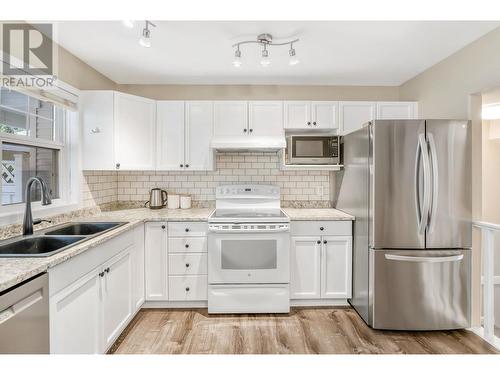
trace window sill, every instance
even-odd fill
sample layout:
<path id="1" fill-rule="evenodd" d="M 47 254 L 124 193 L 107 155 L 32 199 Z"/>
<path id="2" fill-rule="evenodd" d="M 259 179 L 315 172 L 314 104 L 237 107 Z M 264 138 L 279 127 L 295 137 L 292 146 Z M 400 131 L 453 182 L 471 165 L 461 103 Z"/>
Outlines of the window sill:
<path id="1" fill-rule="evenodd" d="M 75 202 L 66 202 L 59 200 L 53 200 L 52 204 L 47 206 L 43 206 L 38 202 L 32 203 L 32 210 L 33 218 L 44 218 L 55 215 L 67 213 L 76 210 L 80 208 L 79 204 Z M 0 208 L 1 211 L 0 216 L 0 226 L 15 224 L 21 224 L 24 216 L 25 204 L 24 203 Z"/>

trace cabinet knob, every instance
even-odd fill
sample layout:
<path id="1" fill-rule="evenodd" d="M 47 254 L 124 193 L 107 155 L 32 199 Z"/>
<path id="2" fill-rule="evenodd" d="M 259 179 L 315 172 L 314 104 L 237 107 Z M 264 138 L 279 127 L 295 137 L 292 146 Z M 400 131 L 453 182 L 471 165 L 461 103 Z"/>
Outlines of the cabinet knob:
<path id="1" fill-rule="evenodd" d="M 161 228 L 164 229 L 166 228 L 165 225 L 162 225 Z"/>
<path id="2" fill-rule="evenodd" d="M 249 129 L 249 132 L 252 133 L 253 131 L 253 129 Z"/>
<path id="3" fill-rule="evenodd" d="M 104 272 L 100 272 L 99 275 L 101 277 L 105 276 L 104 275 Z"/>
<path id="4" fill-rule="evenodd" d="M 246 127 L 244 130 L 243 128 L 243 132 L 246 133 L 247 131 Z"/>
<path id="5" fill-rule="evenodd" d="M 100 133 L 101 131 L 102 130 L 98 127 L 94 127 L 96 128 L 91 129 L 91 133 L 96 134 Z"/>
<path id="6" fill-rule="evenodd" d="M 182 164 L 180 164 L 180 167 L 183 168 L 185 166 Z"/>
<path id="7" fill-rule="evenodd" d="M 185 167 L 188 168 L 189 166 L 189 164 L 186 164 Z"/>
<path id="8" fill-rule="evenodd" d="M 321 241 L 319 240 L 318 239 L 317 244 L 321 244 Z"/>
<path id="9" fill-rule="evenodd" d="M 324 229 L 324 227 L 320 227 L 320 231 L 323 231 Z"/>
<path id="10" fill-rule="evenodd" d="M 120 163 L 116 163 L 116 169 L 119 169 L 120 167 Z"/>
<path id="11" fill-rule="evenodd" d="M 104 271 L 107 273 L 111 272 L 110 271 L 110 269 L 108 266 Z"/>
<path id="12" fill-rule="evenodd" d="M 190 231 L 189 228 L 185 228 L 185 232 L 189 232 Z"/>
<path id="13" fill-rule="evenodd" d="M 316 122 L 312 122 L 314 123 L 312 124 L 316 126 L 318 124 Z"/>
<path id="14" fill-rule="evenodd" d="M 190 288 L 188 287 L 185 288 L 186 292 L 189 292 Z"/>
<path id="15" fill-rule="evenodd" d="M 311 126 L 311 122 L 307 122 L 307 125 L 310 126 Z"/>
<path id="16" fill-rule="evenodd" d="M 189 244 L 185 244 L 185 248 L 189 248 Z"/>
<path id="17" fill-rule="evenodd" d="M 325 240 L 322 242 L 325 244 L 327 244 L 327 241 Z"/>
<path id="18" fill-rule="evenodd" d="M 185 264 L 186 268 L 189 268 L 191 266 L 189 265 L 191 264 L 187 263 Z"/>

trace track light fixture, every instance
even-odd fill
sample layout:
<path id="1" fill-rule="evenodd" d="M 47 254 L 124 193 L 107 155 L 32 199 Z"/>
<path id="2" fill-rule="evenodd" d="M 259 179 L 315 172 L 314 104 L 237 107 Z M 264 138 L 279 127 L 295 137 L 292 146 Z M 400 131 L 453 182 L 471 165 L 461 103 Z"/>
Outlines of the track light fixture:
<path id="1" fill-rule="evenodd" d="M 142 31 L 142 36 L 139 40 L 139 44 L 144 47 L 148 48 L 151 47 L 151 31 L 149 28 L 150 26 L 155 27 L 157 26 L 151 22 L 146 20 L 145 22 L 145 26 Z"/>
<path id="2" fill-rule="evenodd" d="M 236 48 L 235 53 L 235 57 L 233 61 L 233 66 L 238 67 L 242 65 L 240 45 L 245 44 L 260 44 L 262 48 L 260 64 L 264 67 L 268 67 L 271 63 L 268 47 L 273 46 L 280 46 L 289 45 L 290 47 L 289 54 L 290 58 L 289 63 L 291 65 L 295 65 L 299 63 L 299 59 L 297 58 L 295 50 L 292 45 L 300 40 L 296 39 L 279 43 L 273 43 L 273 39 L 272 35 L 267 33 L 262 34 L 258 35 L 256 40 L 243 41 L 233 44 L 232 47 Z"/>

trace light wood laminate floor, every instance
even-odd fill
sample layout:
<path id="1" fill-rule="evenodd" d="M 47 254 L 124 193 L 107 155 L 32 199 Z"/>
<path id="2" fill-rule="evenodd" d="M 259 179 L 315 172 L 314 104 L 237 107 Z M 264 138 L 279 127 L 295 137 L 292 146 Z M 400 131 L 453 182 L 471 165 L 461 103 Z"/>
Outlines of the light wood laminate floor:
<path id="1" fill-rule="evenodd" d="M 366 325 L 352 308 L 295 308 L 288 314 L 244 315 L 209 315 L 206 309 L 177 310 L 173 309 L 145 309 L 141 310 L 108 353 L 125 354 L 151 353 L 156 354 L 311 354 L 315 353 L 334 354 L 416 353 L 421 354 L 497 353 L 494 348 L 471 332 L 464 330 L 429 332 L 409 332 L 373 330 Z"/>

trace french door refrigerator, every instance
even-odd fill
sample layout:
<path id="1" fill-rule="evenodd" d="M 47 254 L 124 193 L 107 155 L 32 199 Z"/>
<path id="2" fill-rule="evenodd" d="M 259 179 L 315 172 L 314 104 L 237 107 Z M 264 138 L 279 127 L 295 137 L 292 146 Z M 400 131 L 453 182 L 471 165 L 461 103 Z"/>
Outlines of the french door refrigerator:
<path id="1" fill-rule="evenodd" d="M 470 326 L 471 302 L 470 290 L 471 258 L 471 125 L 469 121 L 445 120 L 379 120 L 368 123 L 362 129 L 343 137 L 344 169 L 337 199 L 337 207 L 355 215 L 353 257 L 353 295 L 349 301 L 366 323 L 376 329 L 423 330 L 456 329 Z"/>

